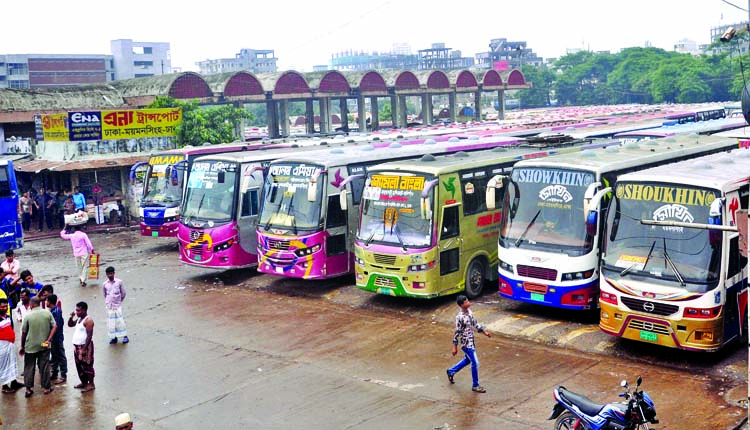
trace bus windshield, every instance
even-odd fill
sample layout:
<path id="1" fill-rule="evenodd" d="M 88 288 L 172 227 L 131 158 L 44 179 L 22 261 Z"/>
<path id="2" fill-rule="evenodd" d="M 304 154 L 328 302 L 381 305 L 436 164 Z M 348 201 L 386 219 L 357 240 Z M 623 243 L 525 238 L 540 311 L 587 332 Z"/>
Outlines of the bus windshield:
<path id="1" fill-rule="evenodd" d="M 405 248 L 410 247 L 414 248 L 429 247 L 432 242 L 432 230 L 433 220 L 431 214 L 426 216 L 422 213 L 421 200 L 424 184 L 434 180 L 432 176 L 402 172 L 396 174 L 371 174 L 362 196 L 362 206 L 360 224 L 356 237 L 367 245 L 374 242 L 380 244 L 391 245 Z M 426 203 L 431 207 L 433 189 L 431 190 Z"/>
<path id="2" fill-rule="evenodd" d="M 172 182 L 172 179 L 166 175 L 167 165 L 163 164 L 159 164 L 150 166 L 146 193 L 143 199 L 143 205 L 174 207 L 179 206 L 182 197 L 183 171 L 179 170 L 171 175 L 176 175 L 176 183 Z"/>
<path id="3" fill-rule="evenodd" d="M 236 163 L 221 161 L 202 161 L 194 163 L 188 181 L 185 201 L 183 205 L 182 218 L 186 224 L 207 221 L 217 223 L 229 223 L 233 218 L 236 187 L 236 180 L 238 167 Z M 219 172 L 224 172 L 220 176 Z M 218 181 L 223 178 L 223 182 Z"/>
<path id="4" fill-rule="evenodd" d="M 570 256 L 581 256 L 591 251 L 594 239 L 586 233 L 583 211 L 583 196 L 588 186 L 594 182 L 594 175 L 590 172 L 551 168 L 531 167 L 514 169 L 512 174 L 513 184 L 506 192 L 506 202 L 518 201 L 518 206 L 515 211 L 508 211 L 508 215 L 501 218 L 499 245 L 505 248 L 521 248 L 552 252 L 564 253 Z"/>
<path id="5" fill-rule="evenodd" d="M 716 190 L 674 184 L 637 182 L 639 183 L 618 183 L 615 194 L 615 200 L 610 208 L 606 249 L 606 254 L 603 259 L 603 268 L 609 277 L 616 278 L 631 277 L 641 280 L 645 278 L 659 285 L 674 287 L 682 287 L 691 292 L 704 293 L 718 285 L 722 247 L 722 232 L 672 226 L 652 226 L 640 224 L 640 219 L 708 224 L 710 204 L 718 197 Z"/>
<path id="6" fill-rule="evenodd" d="M 321 173 L 323 166 L 298 163 L 271 164 L 265 181 L 263 201 L 259 223 L 259 227 L 267 231 L 272 228 L 279 234 L 296 234 L 300 230 L 308 232 L 318 230 L 321 225 L 321 204 L 323 191 L 326 187 L 326 175 Z M 311 185 L 316 187 L 316 195 L 313 202 L 308 200 L 308 189 Z M 317 177 L 315 185 L 312 181 Z"/>

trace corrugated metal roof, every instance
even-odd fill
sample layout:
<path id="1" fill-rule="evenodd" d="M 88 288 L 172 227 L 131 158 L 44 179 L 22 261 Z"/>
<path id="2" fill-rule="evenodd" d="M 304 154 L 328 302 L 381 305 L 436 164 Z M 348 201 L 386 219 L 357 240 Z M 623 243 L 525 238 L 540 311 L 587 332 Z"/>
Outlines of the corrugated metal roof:
<path id="1" fill-rule="evenodd" d="M 123 167 L 128 167 L 134 165 L 135 163 L 148 160 L 149 154 L 131 156 L 102 158 L 66 161 L 58 161 L 38 159 L 26 162 L 22 162 L 14 163 L 14 169 L 23 172 L 39 173 L 44 170 L 55 171 L 59 172 L 66 171 L 88 170 Z"/>

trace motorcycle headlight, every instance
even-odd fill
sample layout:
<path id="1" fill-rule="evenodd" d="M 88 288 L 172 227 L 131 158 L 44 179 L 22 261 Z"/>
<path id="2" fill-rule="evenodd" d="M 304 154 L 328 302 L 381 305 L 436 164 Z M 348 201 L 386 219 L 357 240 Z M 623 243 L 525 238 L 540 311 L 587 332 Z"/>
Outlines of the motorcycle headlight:
<path id="1" fill-rule="evenodd" d="M 434 260 L 427 263 L 422 264 L 410 265 L 407 268 L 407 272 L 418 272 L 425 271 L 431 269 L 435 266 L 435 262 Z"/>
<path id="2" fill-rule="evenodd" d="M 304 248 L 298 249 L 294 251 L 295 255 L 299 257 L 303 257 L 306 256 L 311 255 L 317 252 L 321 249 L 321 245 L 319 244 L 313 245 L 315 246 Z"/>

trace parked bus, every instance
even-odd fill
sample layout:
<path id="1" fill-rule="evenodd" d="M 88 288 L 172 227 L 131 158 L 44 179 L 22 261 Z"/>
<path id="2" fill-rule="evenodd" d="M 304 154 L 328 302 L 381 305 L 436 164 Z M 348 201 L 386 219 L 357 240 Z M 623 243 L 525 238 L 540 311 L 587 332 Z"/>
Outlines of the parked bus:
<path id="1" fill-rule="evenodd" d="M 607 209 L 609 200 L 597 197 L 596 193 L 605 193 L 621 174 L 728 150 L 737 147 L 736 139 L 723 139 L 709 136 L 681 135 L 668 138 L 608 147 L 602 151 L 585 151 L 575 154 L 563 154 L 536 160 L 525 160 L 516 164 L 510 177 L 495 177 L 492 182 L 506 187 L 498 245 L 499 293 L 504 297 L 524 302 L 578 310 L 596 308 L 600 291 L 598 278 L 600 234 L 603 220 L 589 228 L 585 227 L 584 200 L 599 199 L 600 203 L 593 207 L 595 215 Z M 494 192 L 496 188 L 488 187 L 488 193 Z"/>
<path id="2" fill-rule="evenodd" d="M 0 251 L 21 248 L 23 245 L 23 235 L 22 225 L 19 221 L 18 213 L 19 197 L 18 186 L 12 160 L 0 160 Z"/>
<path id="3" fill-rule="evenodd" d="M 600 327 L 605 333 L 630 339 L 688 350 L 715 351 L 728 343 L 747 336 L 747 257 L 742 255 L 737 227 L 737 209 L 748 210 L 748 195 L 750 184 L 750 149 L 737 149 L 728 153 L 721 153 L 623 175 L 618 178 L 608 217 L 604 251 L 601 264 Z"/>
<path id="4" fill-rule="evenodd" d="M 412 159 L 427 154 L 435 155 L 494 148 L 519 143 L 519 138 L 498 136 L 492 138 L 454 142 L 447 142 L 373 149 L 368 151 L 349 147 L 334 151 L 318 151 L 295 157 L 284 158 L 271 163 L 264 188 L 263 202 L 257 233 L 259 261 L 258 270 L 264 273 L 307 279 L 321 279 L 353 273 L 354 266 L 353 239 L 358 223 L 360 202 L 367 168 L 387 160 Z M 339 194 L 346 189 L 343 198 Z"/>
<path id="5" fill-rule="evenodd" d="M 675 123 L 679 124 L 699 122 L 724 118 L 727 117 L 725 108 L 715 107 L 711 108 L 698 109 L 680 113 L 670 115 L 666 117 Z"/>
<path id="6" fill-rule="evenodd" d="M 734 117 L 730 118 L 723 118 L 710 121 L 681 123 L 665 122 L 661 127 L 629 131 L 615 134 L 614 137 L 620 139 L 623 143 L 662 138 L 680 134 L 685 134 L 694 133 L 704 135 L 711 135 L 743 127 L 747 124 L 743 118 Z"/>
<path id="7" fill-rule="evenodd" d="M 419 159 L 383 163 L 368 169 L 362 200 L 359 226 L 355 237 L 355 270 L 356 286 L 361 289 L 380 294 L 421 298 L 431 298 L 463 291 L 472 299 L 481 293 L 486 279 L 496 280 L 498 224 L 501 216 L 500 209 L 489 209 L 484 195 L 488 179 L 496 175 L 509 173 L 513 165 L 520 160 L 543 157 L 553 154 L 578 151 L 584 148 L 604 147 L 614 141 L 584 145 L 578 144 L 563 143 L 550 145 L 546 148 L 538 146 L 522 146 L 509 149 L 503 148 L 435 157 L 430 154 Z M 497 192 L 494 206 L 499 207 L 503 196 Z"/>

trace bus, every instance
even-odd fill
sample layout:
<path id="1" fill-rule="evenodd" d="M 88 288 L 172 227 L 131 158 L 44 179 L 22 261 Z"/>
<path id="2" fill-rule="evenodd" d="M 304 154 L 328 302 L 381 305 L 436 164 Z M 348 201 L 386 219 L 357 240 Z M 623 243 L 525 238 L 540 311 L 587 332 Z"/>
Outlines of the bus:
<path id="1" fill-rule="evenodd" d="M 712 108 L 702 108 L 674 114 L 667 116 L 667 119 L 677 124 L 692 123 L 726 118 L 727 116 L 725 108 L 721 107 L 714 107 Z"/>
<path id="2" fill-rule="evenodd" d="M 10 249 L 15 249 L 23 247 L 23 234 L 22 225 L 18 218 L 19 192 L 12 160 L 0 160 L 0 251 L 6 251 Z"/>
<path id="3" fill-rule="evenodd" d="M 741 251 L 737 222 L 737 210 L 748 210 L 748 195 L 750 184 L 750 149 L 736 149 L 728 153 L 715 154 L 623 175 L 618 178 L 608 216 L 604 250 L 601 263 L 600 329 L 609 335 L 680 349 L 698 351 L 715 351 L 731 342 L 747 336 L 747 303 L 748 261 Z"/>
<path id="4" fill-rule="evenodd" d="M 257 232 L 259 261 L 258 270 L 263 273 L 306 279 L 323 279 L 352 273 L 354 269 L 354 236 L 358 223 L 360 202 L 367 168 L 387 160 L 412 159 L 427 154 L 439 155 L 464 151 L 472 151 L 516 144 L 521 139 L 505 136 L 497 136 L 489 138 L 456 142 L 426 143 L 422 145 L 396 146 L 366 150 L 351 147 L 330 151 L 318 151 L 277 160 L 271 163 L 264 188 L 263 201 Z"/>
<path id="5" fill-rule="evenodd" d="M 355 276 L 357 288 L 374 293 L 402 297 L 431 298 L 463 291 L 472 299 L 480 295 L 486 280 L 496 280 L 498 223 L 501 217 L 500 209 L 488 209 L 485 194 L 488 179 L 496 175 L 509 173 L 513 165 L 520 160 L 544 157 L 553 154 L 605 147 L 615 141 L 581 145 L 581 141 L 572 143 L 551 144 L 547 147 L 522 145 L 508 149 L 503 148 L 467 153 L 463 152 L 437 157 L 426 155 L 420 159 L 389 162 L 368 169 L 360 207 L 360 220 L 355 239 Z M 497 192 L 493 206 L 498 207 L 503 195 Z"/>
<path id="6" fill-rule="evenodd" d="M 610 201 L 606 196 L 619 176 L 625 173 L 732 149 L 737 146 L 736 140 L 709 136 L 681 135 L 667 138 L 609 147 L 601 151 L 584 151 L 580 153 L 556 155 L 536 160 L 525 160 L 516 164 L 510 176 L 494 177 L 492 183 L 506 188 L 498 244 L 499 293 L 503 297 L 522 302 L 576 310 L 592 309 L 598 307 L 600 242 L 603 219 L 598 213 L 606 210 Z M 586 223 L 587 216 L 600 219 L 599 223 Z M 488 187 L 488 193 L 494 193 L 496 187 Z"/>
<path id="7" fill-rule="evenodd" d="M 664 122 L 661 127 L 629 131 L 615 134 L 614 137 L 620 139 L 623 143 L 668 137 L 678 134 L 685 134 L 694 133 L 704 135 L 710 135 L 728 131 L 743 127 L 747 124 L 743 118 L 731 117 L 733 118 L 723 118 L 706 122 L 701 122 L 675 123 L 671 121 Z"/>

